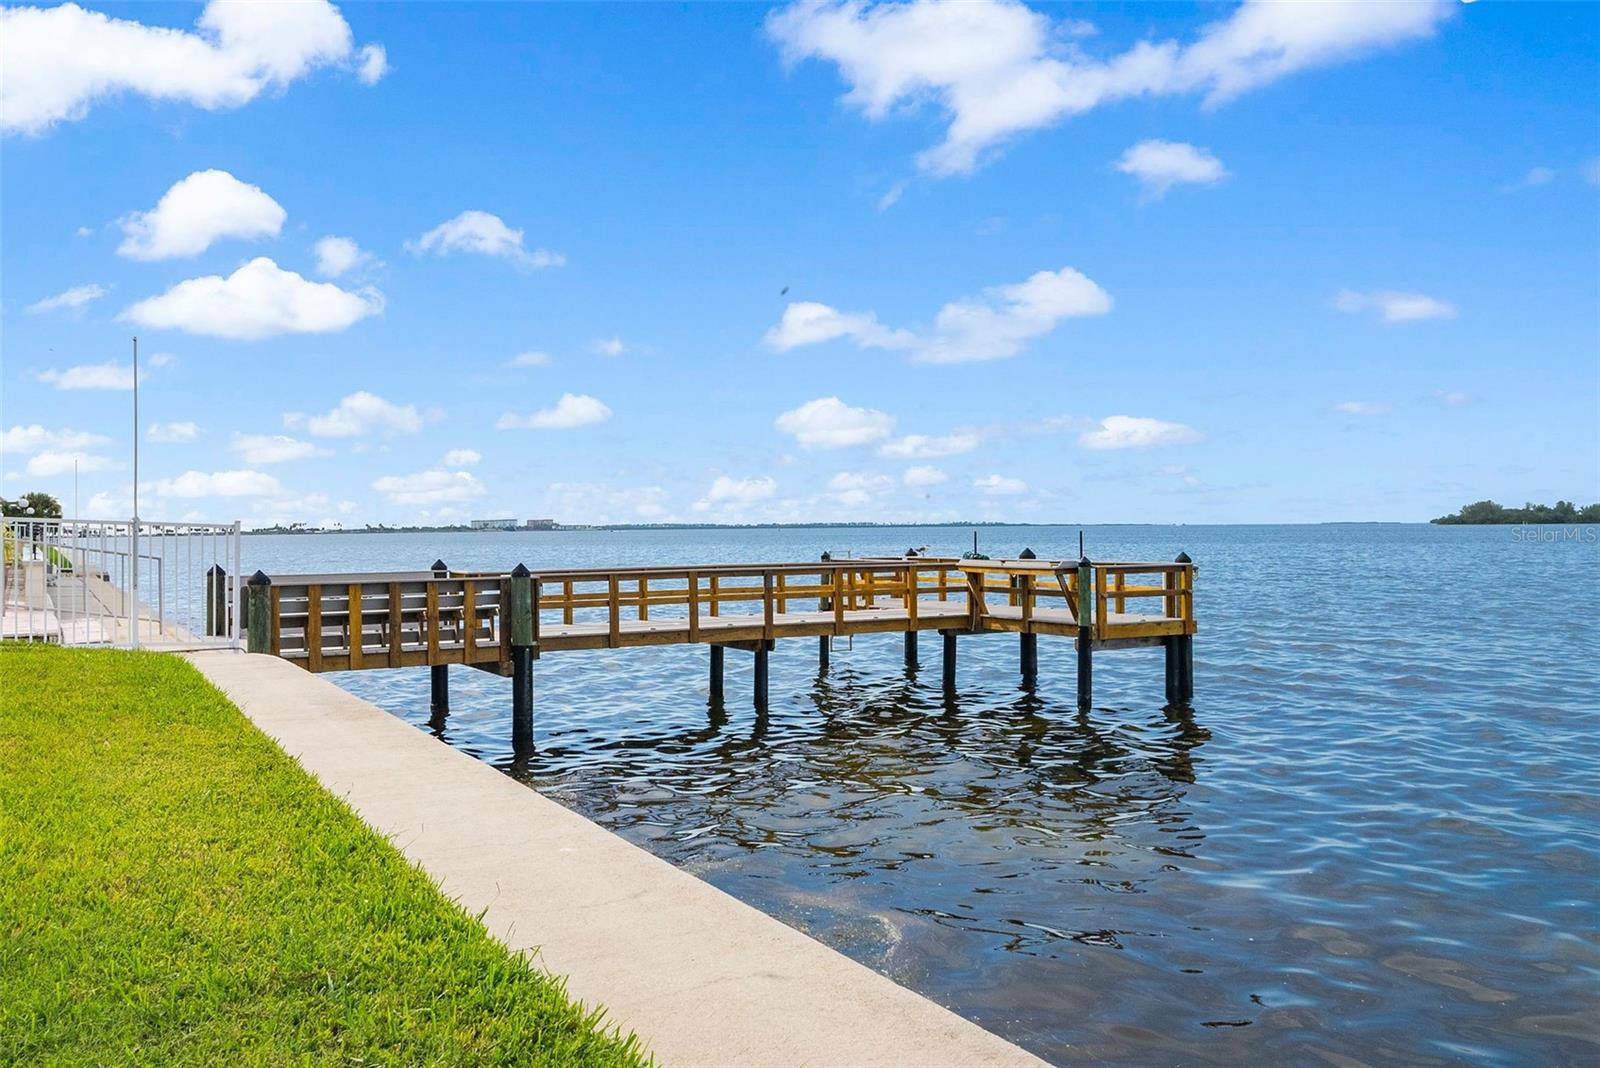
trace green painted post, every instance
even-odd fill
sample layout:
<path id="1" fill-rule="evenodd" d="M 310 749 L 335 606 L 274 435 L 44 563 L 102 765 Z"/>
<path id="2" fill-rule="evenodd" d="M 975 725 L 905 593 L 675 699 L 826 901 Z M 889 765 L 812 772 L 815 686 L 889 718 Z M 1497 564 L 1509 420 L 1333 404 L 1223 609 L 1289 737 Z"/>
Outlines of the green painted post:
<path id="1" fill-rule="evenodd" d="M 271 625 L 270 578 L 263 572 L 258 570 L 247 582 L 248 603 L 247 624 L 247 649 L 249 653 L 270 654 L 272 645 L 270 629 Z"/>
<path id="2" fill-rule="evenodd" d="M 1078 672 L 1077 685 L 1079 710 L 1086 712 L 1092 707 L 1092 650 L 1094 635 L 1094 612 L 1093 567 L 1087 556 L 1080 558 L 1077 568 L 1077 610 L 1079 631 L 1077 641 L 1077 656 Z"/>

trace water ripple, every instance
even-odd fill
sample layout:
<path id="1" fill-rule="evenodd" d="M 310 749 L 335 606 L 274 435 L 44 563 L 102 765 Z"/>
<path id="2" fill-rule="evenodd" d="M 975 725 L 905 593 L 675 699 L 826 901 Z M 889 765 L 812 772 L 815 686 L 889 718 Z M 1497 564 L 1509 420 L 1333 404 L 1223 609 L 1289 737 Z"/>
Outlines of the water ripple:
<path id="1" fill-rule="evenodd" d="M 1017 692 L 1015 642 L 1000 635 L 962 640 L 959 699 L 944 701 L 932 642 L 923 671 L 907 677 L 894 636 L 838 643 L 829 676 L 817 675 L 814 642 L 782 642 L 772 660 L 773 708 L 758 717 L 733 697 L 749 692 L 749 659 L 728 654 L 728 710 L 707 711 L 704 651 L 661 649 L 550 655 L 536 667 L 538 752 L 511 759 L 507 680 L 457 670 L 442 738 L 659 855 L 1054 1061 L 1510 1065 L 1593 1061 L 1600 1043 L 1600 955 L 1595 888 L 1600 871 L 1600 629 L 1596 622 L 1596 549 L 1579 543 L 1515 543 L 1506 529 L 1358 527 L 1090 528 L 1091 555 L 1146 559 L 1187 551 L 1198 560 L 1197 707 L 1191 715 L 1162 711 L 1160 653 L 1134 650 L 1097 659 L 1095 711 L 1076 712 L 1072 659 L 1063 643 L 1041 642 L 1038 696 Z M 247 567 L 286 570 L 423 566 L 438 554 L 457 567 L 814 558 L 824 549 L 862 554 L 959 541 L 960 531 L 908 529 L 246 539 Z M 429 727 L 425 671 L 374 671 L 335 678 L 420 727 Z M 1076 527 L 985 532 L 1011 552 L 1026 542 L 1044 555 L 1076 553 Z"/>

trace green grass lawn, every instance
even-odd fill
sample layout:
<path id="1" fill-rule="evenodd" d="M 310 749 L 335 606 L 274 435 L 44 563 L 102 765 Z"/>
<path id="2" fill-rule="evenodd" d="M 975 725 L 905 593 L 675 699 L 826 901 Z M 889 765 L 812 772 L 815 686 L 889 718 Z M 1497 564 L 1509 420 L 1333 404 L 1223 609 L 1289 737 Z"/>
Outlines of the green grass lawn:
<path id="1" fill-rule="evenodd" d="M 169 655 L 0 644 L 0 1064 L 642 1064 L 641 1048 L 569 1002 L 558 983 L 526 966 L 267 739 L 187 663 Z"/>

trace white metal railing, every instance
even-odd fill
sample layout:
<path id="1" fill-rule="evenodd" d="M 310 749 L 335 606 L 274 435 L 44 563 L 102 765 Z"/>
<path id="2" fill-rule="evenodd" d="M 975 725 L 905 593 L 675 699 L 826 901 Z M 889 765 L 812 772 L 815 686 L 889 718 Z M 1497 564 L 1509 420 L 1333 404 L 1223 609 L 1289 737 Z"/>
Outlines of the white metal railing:
<path id="1" fill-rule="evenodd" d="M 240 523 L 165 523 L 140 520 L 89 520 L 7 517 L 0 520 L 4 544 L 4 567 L 0 571 L 0 638 L 133 648 L 147 645 L 168 649 L 239 646 L 241 622 L 234 611 L 240 589 Z"/>

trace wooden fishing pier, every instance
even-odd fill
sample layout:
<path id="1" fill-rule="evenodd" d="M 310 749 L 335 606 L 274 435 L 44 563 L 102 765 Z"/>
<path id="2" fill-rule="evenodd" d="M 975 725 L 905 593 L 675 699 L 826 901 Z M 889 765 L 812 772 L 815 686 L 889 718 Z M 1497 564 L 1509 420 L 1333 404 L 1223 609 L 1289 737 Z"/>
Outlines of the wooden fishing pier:
<path id="1" fill-rule="evenodd" d="M 244 620 L 248 651 L 279 656 L 314 672 L 429 666 L 434 711 L 448 711 L 448 665 L 459 664 L 513 678 L 513 749 L 527 752 L 533 745 L 533 662 L 548 653 L 685 644 L 708 646 L 711 702 L 722 703 L 724 651 L 733 649 L 754 655 L 754 706 L 764 711 L 768 702 L 768 654 L 780 638 L 818 638 L 820 668 L 827 670 L 832 638 L 901 632 L 908 667 L 917 666 L 919 634 L 935 631 L 942 639 L 943 685 L 955 692 L 958 636 L 1017 633 L 1022 687 L 1036 687 L 1040 635 L 1075 639 L 1078 707 L 1091 705 L 1095 652 L 1152 645 L 1165 648 L 1167 703 L 1184 708 L 1193 699 L 1194 565 L 1185 554 L 1172 563 L 1037 560 L 1025 550 L 1022 558 L 997 560 L 914 556 L 777 564 L 595 568 L 530 571 L 521 565 L 506 573 L 456 572 L 437 560 L 430 571 L 271 576 L 258 571 L 245 585 Z M 207 599 L 213 626 L 228 624 L 227 584 L 218 571 Z"/>

